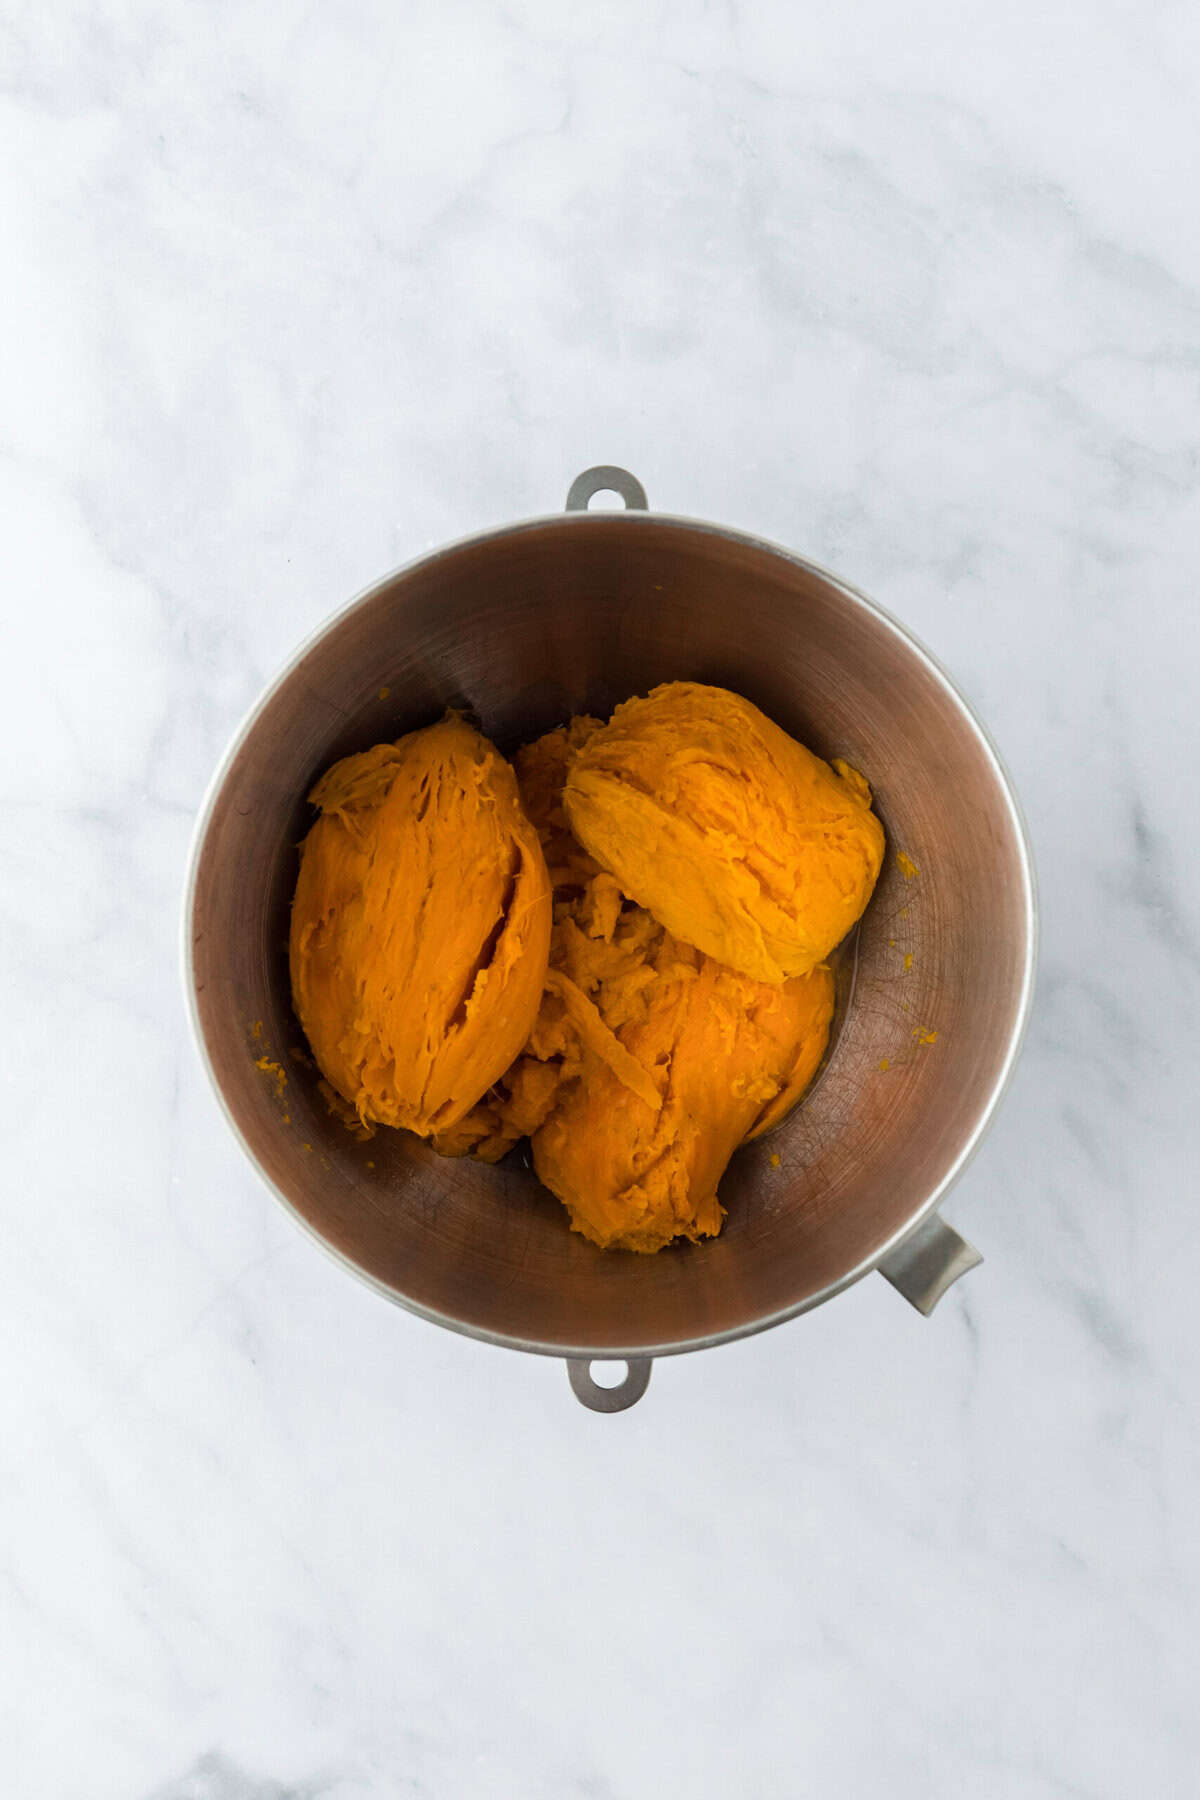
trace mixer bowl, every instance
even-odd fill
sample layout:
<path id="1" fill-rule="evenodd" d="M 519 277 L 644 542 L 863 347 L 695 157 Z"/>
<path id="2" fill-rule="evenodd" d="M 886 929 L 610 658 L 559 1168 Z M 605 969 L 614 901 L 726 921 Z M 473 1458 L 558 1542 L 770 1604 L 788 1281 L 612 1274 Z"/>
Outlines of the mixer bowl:
<path id="1" fill-rule="evenodd" d="M 841 580 L 796 556 L 733 530 L 647 511 L 640 486 L 621 470 L 597 469 L 575 483 L 566 513 L 488 532 L 434 553 L 382 580 L 330 620 L 301 649 L 252 710 L 216 775 L 197 828 L 185 908 L 185 982 L 201 1054 L 233 1131 L 264 1182 L 322 1244 L 380 1292 L 434 1322 L 505 1346 L 569 1358 L 576 1393 L 599 1410 L 618 1410 L 643 1392 L 651 1358 L 737 1339 L 820 1304 L 877 1266 L 924 1311 L 977 1256 L 935 1213 L 980 1141 L 1013 1067 L 1032 994 L 1036 931 L 1032 861 L 1018 806 L 993 745 L 948 676 L 893 618 Z M 581 711 L 606 715 L 617 702 L 673 678 L 720 684 L 743 694 L 822 757 L 843 756 L 869 777 L 889 844 L 883 872 L 843 969 L 843 1003 L 831 1053 L 815 1085 L 779 1130 L 736 1153 L 720 1189 L 729 1216 L 718 1240 L 646 1256 L 598 1251 L 574 1232 L 519 1150 L 499 1167 L 442 1158 L 414 1136 L 384 1129 L 361 1140 L 327 1110 L 290 1005 L 287 915 L 314 781 L 334 760 L 464 708 L 505 752 Z M 592 1381 L 590 1359 L 627 1359 L 627 1381 L 615 1390 Z M 589 496 L 614 486 L 628 502 L 623 512 L 586 511 Z"/>

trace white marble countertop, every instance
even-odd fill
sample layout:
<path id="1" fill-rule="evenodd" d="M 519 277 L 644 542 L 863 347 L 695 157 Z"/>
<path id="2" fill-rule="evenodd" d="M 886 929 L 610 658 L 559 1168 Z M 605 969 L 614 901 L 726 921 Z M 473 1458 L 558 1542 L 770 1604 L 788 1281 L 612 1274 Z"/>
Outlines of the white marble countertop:
<path id="1" fill-rule="evenodd" d="M 156 0 L 32 7 L 7 3 L 0 108 L 5 265 L 0 477 L 6 597 L 3 916 L 6 1190 L 0 1282 L 0 1744 L 13 1800 L 738 1800 L 1190 1797 L 1197 1784 L 1198 1382 L 1196 760 L 1200 246 L 1195 220 L 1200 14 L 1185 3 L 891 4 L 407 5 L 190 7 Z M 188 1040 L 176 963 L 180 884 L 194 811 L 230 729 L 300 636 L 389 565 L 470 529 L 559 506 L 576 470 L 609 459 L 637 471 L 657 505 L 748 527 L 831 565 L 896 610 L 954 671 L 999 738 L 1027 807 L 1040 864 L 1045 938 L 1038 1006 L 1022 1067 L 991 1140 L 946 1209 L 988 1259 L 925 1323 L 876 1277 L 799 1322 L 734 1347 L 658 1364 L 647 1399 L 615 1420 L 577 1407 L 559 1366 L 462 1341 L 386 1305 L 319 1255 L 260 1187 L 226 1133 Z"/>

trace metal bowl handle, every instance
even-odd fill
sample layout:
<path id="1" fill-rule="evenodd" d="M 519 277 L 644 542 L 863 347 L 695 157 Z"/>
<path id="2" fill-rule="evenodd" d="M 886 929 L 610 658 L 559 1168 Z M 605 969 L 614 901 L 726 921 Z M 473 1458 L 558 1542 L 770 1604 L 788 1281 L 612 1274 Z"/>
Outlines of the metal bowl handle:
<path id="1" fill-rule="evenodd" d="M 587 511 L 591 498 L 603 491 L 615 491 L 624 502 L 626 509 L 648 510 L 648 501 L 645 489 L 637 478 L 625 469 L 610 465 L 597 465 L 578 475 L 572 483 L 568 493 L 565 511 Z"/>
<path id="2" fill-rule="evenodd" d="M 880 1272 L 923 1315 L 928 1316 L 946 1291 L 958 1279 L 983 1261 L 981 1254 L 935 1213 L 879 1264 Z"/>
<path id="3" fill-rule="evenodd" d="M 611 1387 L 602 1386 L 595 1381 L 590 1373 L 594 1362 L 602 1359 L 567 1359 L 567 1369 L 571 1388 L 583 1405 L 596 1412 L 611 1413 L 622 1411 L 634 1405 L 645 1393 L 650 1378 L 652 1359 L 635 1357 L 626 1360 L 626 1377 L 619 1385 Z"/>

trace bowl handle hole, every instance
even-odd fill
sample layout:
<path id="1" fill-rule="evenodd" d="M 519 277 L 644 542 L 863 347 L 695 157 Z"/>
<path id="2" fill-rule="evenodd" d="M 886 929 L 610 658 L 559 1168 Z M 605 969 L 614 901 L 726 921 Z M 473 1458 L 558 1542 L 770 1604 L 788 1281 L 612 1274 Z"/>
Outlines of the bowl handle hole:
<path id="1" fill-rule="evenodd" d="M 596 1412 L 611 1413 L 627 1409 L 636 1403 L 646 1391 L 652 1366 L 650 1358 L 632 1357 L 625 1360 L 571 1358 L 566 1362 L 571 1389 L 583 1405 Z M 599 1380 L 594 1371 L 604 1376 Z"/>

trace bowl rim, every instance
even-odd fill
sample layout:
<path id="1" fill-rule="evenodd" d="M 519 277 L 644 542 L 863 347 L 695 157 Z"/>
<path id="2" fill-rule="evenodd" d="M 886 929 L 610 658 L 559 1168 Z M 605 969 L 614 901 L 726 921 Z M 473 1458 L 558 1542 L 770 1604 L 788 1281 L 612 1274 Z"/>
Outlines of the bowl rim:
<path id="1" fill-rule="evenodd" d="M 236 1143 L 259 1179 L 300 1229 L 331 1259 L 385 1299 L 422 1319 L 478 1341 L 526 1353 L 573 1360 L 633 1361 L 691 1353 L 757 1335 L 821 1306 L 873 1272 L 936 1212 L 977 1155 L 1012 1080 L 1028 1028 L 1036 983 L 1040 933 L 1037 876 L 1028 824 L 1009 771 L 990 732 L 940 660 L 888 609 L 828 567 L 756 534 L 687 515 L 629 508 L 568 511 L 534 516 L 475 531 L 409 559 L 367 585 L 310 631 L 249 707 L 234 730 L 204 792 L 190 838 L 181 912 L 181 971 L 191 1035 L 211 1089 Z M 192 922 L 200 868 L 211 819 L 230 770 L 259 719 L 312 649 L 348 617 L 397 581 L 470 548 L 537 529 L 642 529 L 652 523 L 719 538 L 787 562 L 819 578 L 890 631 L 928 669 L 978 739 L 1008 809 L 1017 846 L 1026 928 L 1018 1007 L 1000 1070 L 966 1140 L 947 1172 L 918 1208 L 876 1252 L 813 1295 L 738 1326 L 671 1342 L 613 1347 L 530 1339 L 492 1331 L 412 1299 L 340 1251 L 302 1214 L 261 1165 L 238 1124 L 215 1071 L 204 1036 L 197 1005 Z"/>

